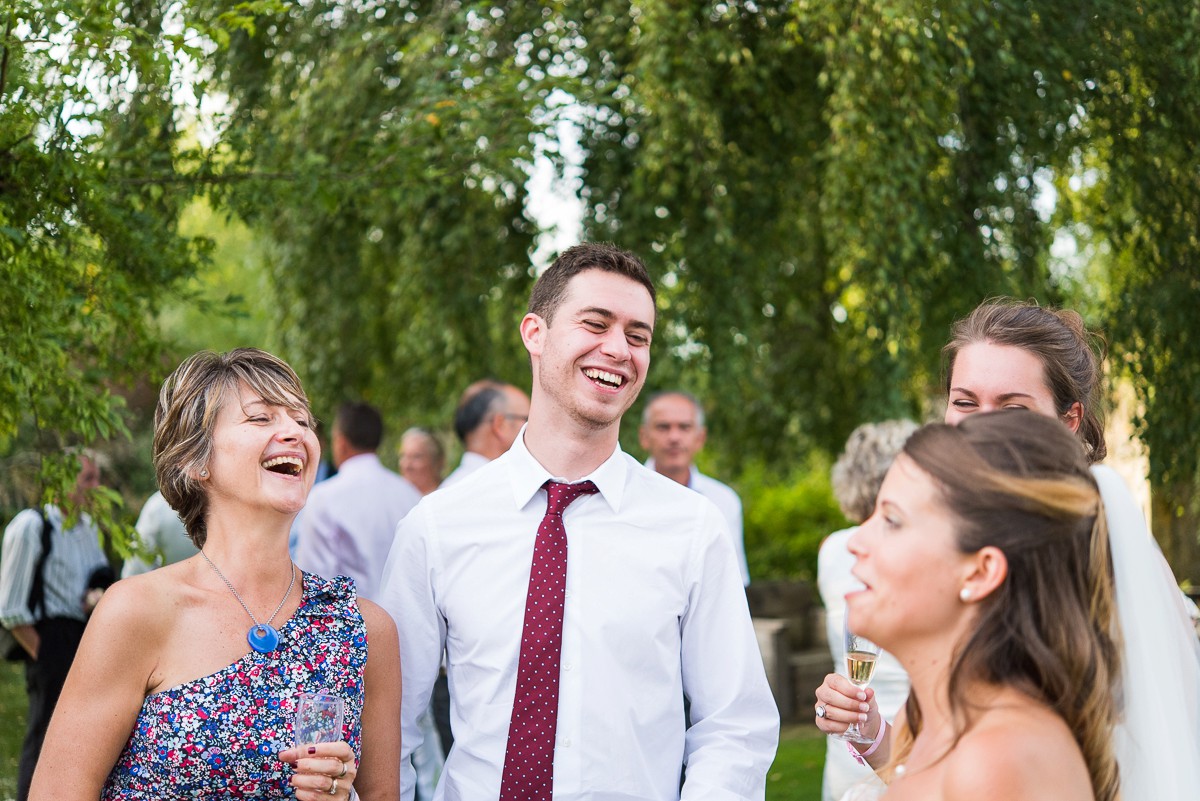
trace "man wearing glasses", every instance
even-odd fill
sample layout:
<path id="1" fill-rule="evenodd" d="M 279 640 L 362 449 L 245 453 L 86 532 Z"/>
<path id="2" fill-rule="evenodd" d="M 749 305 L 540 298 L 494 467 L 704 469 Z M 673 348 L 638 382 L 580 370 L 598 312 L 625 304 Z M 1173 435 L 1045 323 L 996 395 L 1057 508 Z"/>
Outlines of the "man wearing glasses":
<path id="1" fill-rule="evenodd" d="M 528 417 L 530 402 L 528 396 L 517 387 L 490 379 L 484 379 L 473 384 L 465 391 L 456 410 L 454 422 L 455 431 L 465 449 L 459 466 L 443 481 L 443 486 L 452 485 L 479 467 L 493 460 L 508 450 Z"/>

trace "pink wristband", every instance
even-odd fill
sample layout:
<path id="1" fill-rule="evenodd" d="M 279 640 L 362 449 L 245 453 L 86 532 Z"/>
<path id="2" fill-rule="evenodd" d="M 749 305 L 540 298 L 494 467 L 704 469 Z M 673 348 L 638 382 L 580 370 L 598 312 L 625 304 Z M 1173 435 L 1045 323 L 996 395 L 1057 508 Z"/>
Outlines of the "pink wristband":
<path id="1" fill-rule="evenodd" d="M 886 720 L 880 716 L 880 725 L 876 735 L 871 745 L 866 751 L 860 753 L 848 740 L 846 743 L 852 757 L 861 765 L 870 767 L 865 758 L 875 753 L 882 741 L 887 727 Z"/>

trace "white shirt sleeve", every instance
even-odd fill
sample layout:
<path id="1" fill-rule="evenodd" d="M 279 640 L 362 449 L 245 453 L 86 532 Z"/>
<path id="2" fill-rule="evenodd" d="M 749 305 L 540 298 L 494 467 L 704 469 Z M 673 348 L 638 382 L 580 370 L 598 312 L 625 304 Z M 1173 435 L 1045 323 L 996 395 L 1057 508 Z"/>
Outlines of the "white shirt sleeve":
<path id="1" fill-rule="evenodd" d="M 41 532 L 42 520 L 34 509 L 27 509 L 18 514 L 5 530 L 0 561 L 0 621 L 7 627 L 32 624 L 34 620 L 27 607 L 37 560 L 41 553 Z"/>
<path id="2" fill-rule="evenodd" d="M 709 536 L 698 537 L 693 560 L 693 580 L 688 609 L 680 623 L 684 691 L 690 701 L 691 725 L 686 734 L 685 756 L 687 768 L 681 799 L 761 799 L 765 797 L 765 778 L 776 751 L 779 729 L 778 711 L 765 676 L 762 659 L 752 626 L 741 577 L 728 540 L 714 514 L 709 514 Z"/>

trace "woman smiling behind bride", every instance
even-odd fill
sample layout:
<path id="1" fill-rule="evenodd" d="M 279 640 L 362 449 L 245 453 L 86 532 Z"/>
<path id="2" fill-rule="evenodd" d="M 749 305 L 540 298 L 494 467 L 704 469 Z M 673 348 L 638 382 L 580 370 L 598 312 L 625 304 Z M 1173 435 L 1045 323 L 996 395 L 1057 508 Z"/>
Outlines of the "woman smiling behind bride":
<path id="1" fill-rule="evenodd" d="M 846 596 L 848 615 L 856 632 L 877 643 L 903 663 L 913 688 L 893 741 L 887 799 L 1036 799 L 1112 801 L 1118 797 L 1118 772 L 1112 748 L 1119 649 L 1106 527 L 1099 490 L 1079 443 L 1063 425 L 1027 410 L 973 416 L 959 425 L 931 424 L 914 433 L 885 477 L 873 515 L 850 540 L 849 549 L 857 557 L 853 573 L 865 587 Z"/>
<path id="2" fill-rule="evenodd" d="M 1121 685 L 1115 698 L 1120 710 L 1114 741 L 1124 801 L 1178 801 L 1193 798 L 1200 783 L 1200 645 L 1173 575 L 1146 526 L 1141 510 L 1121 478 L 1109 467 L 1097 464 L 1091 468 L 1103 496 L 1113 559 L 1117 608 L 1122 632 Z M 1107 452 L 1098 414 L 1102 377 L 1097 343 L 1076 312 L 1039 307 L 1036 303 L 999 299 L 985 302 L 955 324 L 951 341 L 946 346 L 946 423 L 955 423 L 987 411 L 1024 408 L 1055 420 L 1076 435 L 1091 462 L 1102 460 Z M 876 738 L 876 745 L 859 749 L 874 768 L 886 764 L 892 731 L 882 724 L 870 690 L 860 691 L 841 676 L 830 674 L 816 692 L 817 726 L 833 735 L 845 729 L 848 720 L 861 719 L 863 730 Z"/>
<path id="3" fill-rule="evenodd" d="M 328 580 L 296 570 L 286 550 L 291 523 L 306 501 L 321 456 L 307 399 L 292 368 L 269 353 L 246 348 L 219 355 L 206 351 L 188 358 L 164 383 L 155 416 L 154 462 L 159 485 L 202 553 L 189 559 L 115 584 L 95 611 L 50 726 L 34 779 L 31 799 L 195 798 L 348 798 L 352 788 L 364 799 L 398 799 L 400 677 L 396 628 L 389 616 L 373 603 L 357 598 L 351 579 Z M 344 739 L 297 751 L 292 730 L 298 694 L 324 689 L 345 699 Z"/>

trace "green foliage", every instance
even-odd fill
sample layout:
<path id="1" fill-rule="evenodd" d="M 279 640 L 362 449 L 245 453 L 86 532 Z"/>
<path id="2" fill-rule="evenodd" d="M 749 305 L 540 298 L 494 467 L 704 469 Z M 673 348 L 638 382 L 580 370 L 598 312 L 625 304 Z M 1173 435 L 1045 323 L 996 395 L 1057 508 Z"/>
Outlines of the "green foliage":
<path id="1" fill-rule="evenodd" d="M 32 3 L 16 0 L 0 16 L 0 288 L 0 457 L 15 467 L 42 466 L 37 476 L 11 480 L 5 494 L 27 506 L 40 493 L 49 499 L 67 492 L 75 477 L 61 452 L 64 446 L 104 441 L 126 436 L 123 393 L 158 363 L 158 339 L 148 323 L 167 287 L 194 270 L 205 254 L 204 243 L 177 235 L 176 218 L 196 188 L 184 178 L 190 155 L 181 147 L 175 124 L 173 91 L 177 88 L 178 52 L 163 35 L 164 18 L 158 5 L 108 2 L 81 4 L 67 0 Z M 112 518 L 116 497 L 100 494 L 97 509 L 100 518 Z"/>
<path id="2" fill-rule="evenodd" d="M 712 422 L 743 446 L 731 454 L 760 455 L 776 464 L 804 453 L 814 443 L 831 448 L 840 443 L 838 406 L 855 382 L 854 370 L 837 357 L 837 327 L 828 310 L 838 296 L 829 265 L 819 200 L 823 174 L 816 153 L 829 132 L 819 113 L 824 93 L 816 87 L 821 61 L 789 36 L 791 3 L 697 4 L 603 2 L 573 9 L 588 46 L 580 100 L 589 108 L 584 124 L 585 184 L 590 237 L 611 238 L 644 254 L 663 284 L 654 386 L 686 385 L 712 401 Z"/>
<path id="3" fill-rule="evenodd" d="M 795 469 L 781 477 L 760 463 L 752 465 L 741 475 L 736 483 L 742 497 L 744 510 L 744 538 L 752 581 L 764 581 L 780 579 L 805 581 L 815 586 L 818 549 L 823 539 L 831 533 L 848 525 L 833 496 L 829 478 L 829 465 L 823 458 L 813 458 L 804 469 Z"/>
<path id="4" fill-rule="evenodd" d="M 184 349 L 254 341 L 294 362 L 323 417 L 346 396 L 372 400 L 393 420 L 443 425 L 462 386 L 485 373 L 521 383 L 528 364 L 515 329 L 532 281 L 536 227 L 526 214 L 528 167 L 540 151 L 564 168 L 555 126 L 565 118 L 579 121 L 587 237 L 613 240 L 644 255 L 662 288 L 651 389 L 683 385 L 710 402 L 710 426 L 728 446 L 709 446 L 727 475 L 806 464 L 812 453 L 834 453 L 861 421 L 923 414 L 937 394 L 939 353 L 951 323 L 989 295 L 1009 294 L 1080 306 L 1108 333 L 1117 367 L 1133 380 L 1159 502 L 1183 532 L 1197 513 L 1200 435 L 1189 421 L 1199 379 L 1200 205 L 1200 10 L 1180 0 L 1036 5 L 1020 0 L 831 3 L 802 0 L 559 3 L 294 0 L 135 2 L 131 0 L 14 0 L 0 14 L 0 337 L 0 459 L 21 469 L 63 445 L 124 435 L 124 397 L 140 413 L 151 388 Z M 755 537 L 768 575 L 800 573 L 815 544 L 776 543 L 763 527 Z M 768 497 L 771 532 L 790 530 L 784 514 L 818 515 L 817 509 Z M 212 250 L 209 232 L 229 245 L 211 272 L 199 272 Z M 185 208 L 192 210 L 203 237 L 180 232 Z M 1074 240 L 1076 256 L 1055 255 L 1052 242 Z"/>
<path id="5" fill-rule="evenodd" d="M 778 463 L 799 458 L 813 445 L 832 452 L 862 420 L 917 414 L 936 383 L 938 354 L 951 322 L 989 295 L 1008 293 L 1061 299 L 1046 265 L 1052 232 L 1035 206 L 1045 177 L 1064 164 L 1082 84 L 1061 77 L 1092 57 L 1087 32 L 1068 14 L 1033 12 L 1020 2 L 952 3 L 916 10 L 902 3 L 632 3 L 612 0 L 575 10 L 575 22 L 588 40 L 580 100 L 587 104 L 585 182 L 591 236 L 612 237 L 649 255 L 664 271 L 665 358 L 655 379 L 688 384 L 715 399 L 713 417 L 750 453 Z"/>
<path id="6" fill-rule="evenodd" d="M 200 198 L 185 209 L 180 218 L 180 229 L 185 235 L 204 236 L 212 242 L 211 259 L 199 267 L 195 275 L 175 288 L 174 296 L 163 305 L 157 319 L 159 332 L 179 358 L 202 349 L 223 352 L 237 347 L 252 346 L 272 351 L 278 348 L 278 335 L 274 329 L 274 294 L 267 271 L 264 243 L 247 226 L 236 219 L 226 219 Z"/>
<path id="7" fill-rule="evenodd" d="M 27 704 L 24 688 L 24 664 L 4 662 L 0 664 L 0 718 L 7 722 L 5 726 L 0 727 L 0 798 L 15 798 L 17 786 L 17 773 L 22 741 L 24 735 Z"/>
<path id="8" fill-rule="evenodd" d="M 1088 90 L 1086 103 L 1077 114 L 1077 135 L 1072 153 L 1075 169 L 1065 173 L 1061 221 L 1094 258 L 1100 289 L 1090 292 L 1110 340 L 1115 374 L 1131 377 L 1140 409 L 1134 425 L 1149 454 L 1150 477 L 1155 489 L 1155 530 L 1180 577 L 1200 578 L 1200 492 L 1200 441 L 1191 411 L 1200 381 L 1200 319 L 1195 312 L 1200 293 L 1200 160 L 1196 145 L 1200 138 L 1200 10 L 1192 3 L 1155 2 L 1117 8 L 1094 18 L 1089 26 L 1096 58 L 1091 74 L 1077 74 Z"/>
<path id="9" fill-rule="evenodd" d="M 296 365 L 321 414 L 348 396 L 377 403 L 391 419 L 440 422 L 447 419 L 460 390 L 474 378 L 489 374 L 520 382 L 528 367 L 515 330 L 533 277 L 528 261 L 536 231 L 524 213 L 526 170 L 534 155 L 534 135 L 555 121 L 548 104 L 547 49 L 556 38 L 550 9 L 518 3 L 447 3 L 431 9 L 417 3 L 289 3 L 257 21 L 252 31 L 238 31 L 216 61 L 218 75 L 229 91 L 232 107 L 223 129 L 227 181 L 217 195 L 268 237 L 267 263 L 273 290 L 280 299 L 276 320 L 281 350 Z"/>

